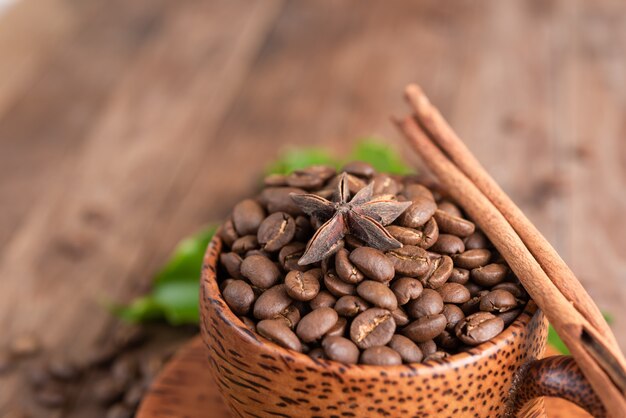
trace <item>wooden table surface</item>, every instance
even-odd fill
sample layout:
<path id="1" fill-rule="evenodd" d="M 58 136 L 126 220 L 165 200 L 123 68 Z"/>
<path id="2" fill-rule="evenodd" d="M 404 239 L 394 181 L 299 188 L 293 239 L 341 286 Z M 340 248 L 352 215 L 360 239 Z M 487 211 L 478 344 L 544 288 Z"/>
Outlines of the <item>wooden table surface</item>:
<path id="1" fill-rule="evenodd" d="M 619 343 L 626 349 L 626 193 L 626 5 L 620 0 L 463 1 L 452 3 L 434 1 L 318 1 L 314 2 L 222 0 L 209 1 L 121 0 L 21 0 L 0 16 L 0 330 L 0 346 L 22 332 L 36 332 L 50 349 L 82 358 L 105 339 L 116 322 L 103 307 L 102 300 L 128 300 L 148 289 L 150 278 L 179 239 L 211 220 L 219 220 L 237 200 L 253 191 L 263 166 L 287 146 L 318 145 L 344 153 L 358 136 L 379 135 L 403 151 L 408 150 L 389 122 L 389 115 L 406 111 L 401 92 L 407 82 L 418 81 L 484 164 L 558 249 L 603 309 L 613 314 Z M 29 404 L 20 380 L 9 376 L 1 381 L 0 412 L 12 403 Z"/>

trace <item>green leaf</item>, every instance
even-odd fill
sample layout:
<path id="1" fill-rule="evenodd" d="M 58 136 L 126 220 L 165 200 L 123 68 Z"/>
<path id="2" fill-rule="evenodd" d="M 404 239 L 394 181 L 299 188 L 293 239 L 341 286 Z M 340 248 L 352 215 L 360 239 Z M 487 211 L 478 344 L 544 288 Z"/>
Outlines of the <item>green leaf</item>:
<path id="1" fill-rule="evenodd" d="M 334 167 L 338 167 L 338 161 L 328 153 L 325 149 L 319 148 L 308 148 L 304 149 L 293 149 L 286 152 L 275 162 L 269 165 L 266 171 L 267 174 L 288 174 L 296 170 L 305 168 L 311 165 L 329 165 Z"/>
<path id="2" fill-rule="evenodd" d="M 570 354 L 570 351 L 555 330 L 551 324 L 548 331 L 548 343 L 560 353 L 566 355 Z M 613 322 L 613 318 L 611 314 L 604 312 L 603 311 L 603 315 L 608 324 L 610 324 Z"/>
<path id="3" fill-rule="evenodd" d="M 409 174 L 414 172 L 403 160 L 401 156 L 392 148 L 385 144 L 382 140 L 371 137 L 359 140 L 350 156 L 349 161 L 357 160 L 366 162 L 372 165 L 377 171 L 402 175 Z"/>

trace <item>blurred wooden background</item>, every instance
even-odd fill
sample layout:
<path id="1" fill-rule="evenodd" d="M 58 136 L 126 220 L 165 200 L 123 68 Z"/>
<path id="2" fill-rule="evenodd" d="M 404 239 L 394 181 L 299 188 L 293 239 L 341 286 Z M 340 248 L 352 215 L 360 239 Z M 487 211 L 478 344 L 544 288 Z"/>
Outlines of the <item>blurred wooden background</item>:
<path id="1" fill-rule="evenodd" d="M 0 16 L 0 330 L 0 344 L 25 331 L 36 332 L 48 346 L 80 358 L 105 339 L 115 322 L 102 307 L 102 300 L 127 300 L 147 289 L 151 277 L 179 239 L 208 221 L 221 219 L 237 200 L 253 191 L 262 168 L 285 147 L 319 145 L 344 153 L 359 136 L 377 134 L 404 151 L 408 150 L 389 122 L 389 115 L 403 113 L 402 88 L 410 81 L 419 81 L 473 151 L 564 256 L 602 309 L 613 314 L 619 341 L 626 349 L 626 192 L 626 8 L 623 1 L 456 1 L 318 1 L 314 2 L 222 0 L 209 1 L 121 0 L 21 0 Z M 1 383 L 0 406 L 20 401 L 21 383 L 10 378 Z"/>

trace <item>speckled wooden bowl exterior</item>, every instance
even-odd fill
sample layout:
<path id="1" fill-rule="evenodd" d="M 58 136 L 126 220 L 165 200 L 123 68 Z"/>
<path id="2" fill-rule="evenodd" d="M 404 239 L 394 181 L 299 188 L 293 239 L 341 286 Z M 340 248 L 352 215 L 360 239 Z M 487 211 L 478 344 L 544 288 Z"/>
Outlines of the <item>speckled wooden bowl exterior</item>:
<path id="1" fill-rule="evenodd" d="M 346 365 L 335 362 L 310 358 L 306 355 L 282 348 L 259 336 L 244 325 L 230 310 L 222 299 L 216 279 L 216 268 L 222 244 L 217 236 L 210 244 L 205 257 L 201 287 L 201 327 L 203 339 L 208 348 L 212 372 L 221 392 L 234 415 L 240 417 L 410 417 L 492 417 L 511 416 L 515 407 L 523 407 L 520 416 L 544 416 L 542 398 L 536 398 L 531 385 L 526 388 L 524 397 L 516 396 L 516 389 L 522 386 L 532 361 L 543 356 L 546 345 L 547 323 L 541 311 L 531 302 L 524 313 L 500 335 L 493 340 L 476 347 L 467 353 L 461 353 L 444 360 L 421 364 L 384 367 L 380 366 Z"/>

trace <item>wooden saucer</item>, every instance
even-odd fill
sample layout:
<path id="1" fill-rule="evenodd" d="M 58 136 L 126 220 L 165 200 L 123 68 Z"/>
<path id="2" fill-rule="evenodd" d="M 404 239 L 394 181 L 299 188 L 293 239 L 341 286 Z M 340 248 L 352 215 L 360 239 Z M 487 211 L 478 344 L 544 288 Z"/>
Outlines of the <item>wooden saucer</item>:
<path id="1" fill-rule="evenodd" d="M 164 368 L 153 384 L 143 400 L 135 418 L 233 418 L 223 400 L 211 376 L 208 367 L 206 349 L 199 336 L 194 338 L 179 350 L 173 358 Z M 561 399 L 547 398 L 545 403 L 549 418 L 590 418 L 588 414 L 574 405 Z M 557 354 L 549 351 L 548 355 Z"/>

